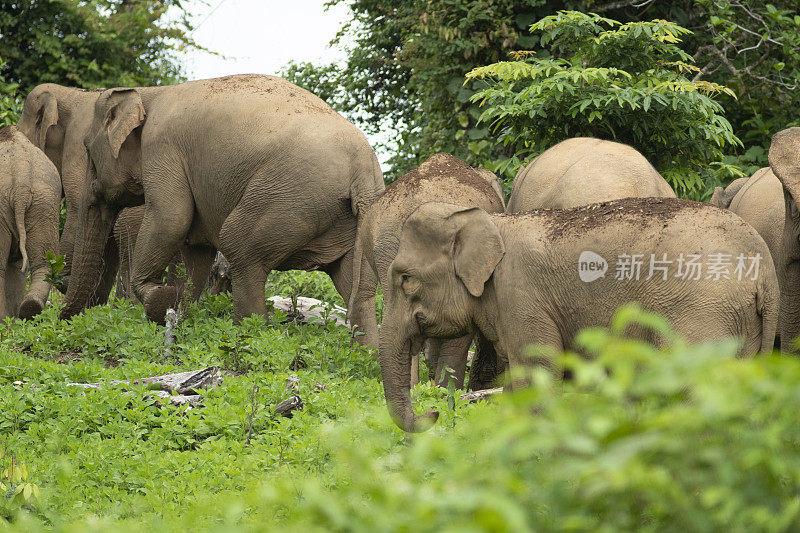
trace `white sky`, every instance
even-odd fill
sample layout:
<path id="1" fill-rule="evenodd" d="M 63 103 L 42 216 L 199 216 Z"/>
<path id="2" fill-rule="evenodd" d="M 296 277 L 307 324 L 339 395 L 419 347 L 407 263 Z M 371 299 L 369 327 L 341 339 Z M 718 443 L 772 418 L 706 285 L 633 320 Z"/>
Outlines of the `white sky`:
<path id="1" fill-rule="evenodd" d="M 342 52 L 330 48 L 328 44 L 348 18 L 349 8 L 345 5 L 339 5 L 324 11 L 324 0 L 208 0 L 208 5 L 201 1 L 195 0 L 189 4 L 189 9 L 194 15 L 195 32 L 193 36 L 199 44 L 224 56 L 220 57 L 197 51 L 189 52 L 185 63 L 189 79 L 199 79 L 241 73 L 276 74 L 280 68 L 290 61 L 331 62 L 345 57 Z"/>

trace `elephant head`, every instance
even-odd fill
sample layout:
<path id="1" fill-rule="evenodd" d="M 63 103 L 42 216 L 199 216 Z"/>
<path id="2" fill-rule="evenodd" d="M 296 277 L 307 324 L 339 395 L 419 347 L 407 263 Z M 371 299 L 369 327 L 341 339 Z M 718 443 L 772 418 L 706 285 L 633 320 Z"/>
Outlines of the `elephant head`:
<path id="1" fill-rule="evenodd" d="M 135 89 L 113 89 L 102 92 L 95 104 L 94 117 L 89 131 L 84 140 L 84 144 L 89 154 L 89 162 L 80 204 L 74 251 L 72 279 L 69 285 L 65 306 L 61 314 L 62 318 L 67 318 L 83 310 L 88 304 L 101 270 L 103 253 L 117 215 L 122 208 L 141 204 L 143 200 L 141 181 L 141 132 L 145 119 L 145 110 L 139 92 Z"/>
<path id="2" fill-rule="evenodd" d="M 789 350 L 792 342 L 800 333 L 800 127 L 792 127 L 778 132 L 773 136 L 769 153 L 769 165 L 783 185 L 785 204 L 785 217 L 782 247 L 784 252 L 783 265 L 776 265 L 777 270 L 783 268 L 785 272 L 782 285 L 781 338 L 782 349 Z"/>
<path id="3" fill-rule="evenodd" d="M 390 413 L 396 424 L 406 431 L 417 432 L 427 430 L 439 416 L 437 412 L 429 412 L 420 417 L 413 412 L 410 401 L 410 376 L 412 355 L 417 352 L 424 338 L 456 338 L 474 331 L 474 320 L 485 285 L 505 253 L 501 235 L 487 213 L 479 208 L 468 208 L 442 203 L 426 203 L 415 210 L 404 223 L 398 252 L 390 267 L 389 305 L 385 311 L 380 341 L 380 361 L 385 395 Z"/>
<path id="4" fill-rule="evenodd" d="M 18 125 L 18 129 L 38 148 L 44 152 L 56 166 L 57 170 L 61 173 L 64 135 L 64 129 L 59 124 L 59 114 L 57 93 L 59 88 L 51 84 L 44 84 L 36 87 L 26 97 Z"/>

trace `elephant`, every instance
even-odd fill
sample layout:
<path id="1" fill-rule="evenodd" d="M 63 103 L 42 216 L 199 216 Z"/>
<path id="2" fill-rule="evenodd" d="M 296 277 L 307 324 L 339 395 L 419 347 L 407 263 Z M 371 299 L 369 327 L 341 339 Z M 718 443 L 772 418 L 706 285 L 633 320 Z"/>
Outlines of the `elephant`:
<path id="1" fill-rule="evenodd" d="M 167 283 L 176 287 L 179 300 L 185 288 L 184 282 L 175 274 L 178 263 L 182 262 L 186 269 L 186 278 L 189 282 L 190 291 L 189 298 L 193 301 L 197 301 L 201 295 L 207 284 L 212 264 L 217 254 L 216 250 L 210 247 L 201 245 L 190 246 L 185 244 L 181 250 L 170 262 L 167 279 Z M 133 294 L 131 287 L 131 264 L 136 240 L 144 214 L 144 205 L 123 209 L 119 214 L 113 230 L 113 237 L 119 250 L 119 272 L 117 277 L 116 292 L 117 297 L 132 298 Z"/>
<path id="2" fill-rule="evenodd" d="M 800 251 L 797 244 L 800 234 L 784 236 L 785 207 L 784 190 L 781 182 L 770 167 L 764 167 L 755 172 L 752 176 L 735 180 L 725 188 L 717 187 L 708 203 L 731 210 L 739 216 L 759 233 L 769 248 L 775 267 L 778 281 L 781 291 L 778 334 L 782 350 L 788 352 L 792 351 L 791 342 L 800 332 L 796 325 L 800 316 L 795 311 L 793 319 L 792 303 L 794 291 L 786 284 L 787 276 L 800 281 L 800 273 L 790 273 L 792 260 L 787 261 L 787 252 L 800 260 Z M 795 288 L 800 291 L 800 285 Z"/>
<path id="3" fill-rule="evenodd" d="M 146 88 L 113 88 L 105 91 L 97 98 L 91 128 L 84 141 L 90 156 L 89 174 L 82 194 L 72 276 L 61 317 L 67 319 L 86 308 L 91 284 L 99 269 L 104 245 L 121 208 L 144 204 L 145 209 L 133 256 L 131 286 L 137 298 L 142 301 L 148 318 L 163 323 L 165 311 L 176 304 L 177 289 L 163 285 L 160 276 L 183 242 L 210 246 L 222 252 L 231 264 L 235 321 L 253 314 L 267 315 L 264 291 L 267 274 L 274 269 L 321 269 L 328 274 L 345 301 L 349 301 L 353 275 L 353 253 L 358 217 L 385 188 L 378 160 L 363 134 L 315 95 L 278 77 L 250 74 L 195 81 L 170 86 Z M 366 334 L 358 342 L 376 345 L 375 287 L 361 286 L 352 311 L 353 322 Z"/>
<path id="4" fill-rule="evenodd" d="M 760 214 L 763 226 L 772 225 L 769 229 L 773 232 L 770 236 L 775 242 L 774 247 L 780 250 L 776 263 L 781 289 L 781 312 L 780 325 L 781 350 L 787 352 L 797 352 L 793 345 L 800 333 L 800 300 L 798 296 L 800 289 L 800 203 L 800 133 L 800 127 L 791 127 L 778 132 L 773 135 L 768 155 L 769 164 L 772 172 L 782 186 L 783 224 L 777 222 L 780 204 L 773 181 L 769 186 L 769 194 L 765 189 L 759 203 L 755 203 L 754 212 L 760 208 L 766 209 Z M 775 234 L 780 229 L 782 229 L 778 238 Z M 732 202 L 731 209 L 737 208 Z"/>
<path id="5" fill-rule="evenodd" d="M 65 267 L 61 273 L 63 277 L 59 290 L 66 292 L 72 270 L 74 241 L 81 195 L 86 178 L 88 157 L 83 141 L 91 123 L 95 103 L 101 91 L 73 88 L 51 83 L 37 85 L 26 97 L 17 128 L 53 162 L 60 176 L 66 208 L 66 219 L 60 238 L 58 251 L 65 256 Z M 117 272 L 118 254 L 115 241 L 109 239 L 103 252 L 102 270 L 95 281 L 89 305 L 100 304 L 106 302 Z"/>
<path id="6" fill-rule="evenodd" d="M 546 150 L 516 174 L 506 212 L 512 213 L 544 208 L 563 209 L 628 197 L 676 197 L 675 193 L 666 181 L 640 152 L 627 145 L 600 139 L 579 137 L 565 140 Z"/>
<path id="7" fill-rule="evenodd" d="M 0 196 L 0 302 L 0 318 L 15 316 L 25 319 L 31 318 L 41 312 L 46 304 L 52 286 L 45 280 L 49 270 L 45 252 L 58 250 L 58 236 L 60 212 L 61 181 L 54 164 L 12 124 L 0 129 L 0 187 L 3 192 Z M 30 286 L 25 293 L 26 274 L 29 270 L 31 275 Z"/>
<path id="8" fill-rule="evenodd" d="M 707 204 L 672 198 L 629 198 L 563 210 L 542 210 L 521 214 L 492 215 L 482 210 L 435 202 L 420 205 L 404 222 L 398 252 L 390 267 L 391 305 L 384 314 L 379 353 L 386 402 L 393 420 L 406 432 L 424 431 L 436 421 L 437 412 L 415 415 L 410 404 L 409 376 L 412 356 L 423 338 L 458 338 L 477 328 L 495 347 L 500 359 L 508 364 L 510 375 L 531 364 L 541 365 L 561 376 L 552 355 L 563 350 L 577 350 L 576 335 L 583 328 L 608 326 L 617 307 L 635 300 L 649 311 L 661 314 L 677 333 L 692 343 L 736 336 L 741 340 L 740 357 L 771 349 L 777 326 L 779 290 L 768 248 L 757 232 L 733 213 Z M 634 336 L 659 344 L 665 341 L 652 331 L 639 327 Z M 525 383 L 516 378 L 510 384 L 512 389 Z M 724 259 L 732 263 L 723 270 Z"/>
<path id="9" fill-rule="evenodd" d="M 388 268 L 397 253 L 402 223 L 420 204 L 431 201 L 446 201 L 455 205 L 480 208 L 493 213 L 505 212 L 501 186 L 498 179 L 489 169 L 474 169 L 456 157 L 443 153 L 437 153 L 429 158 L 421 165 L 391 183 L 366 211 L 359 223 L 354 263 L 357 267 L 353 287 L 359 286 L 362 275 L 377 276 L 382 286 L 387 288 L 389 279 Z M 452 378 L 458 388 L 463 386 L 466 369 L 468 350 L 474 336 L 470 333 L 462 338 L 443 341 L 432 338 L 426 345 L 425 353 L 435 368 L 435 378 L 440 385 L 446 385 L 448 380 Z M 473 367 L 476 371 L 470 373 L 470 388 L 486 388 L 486 384 L 479 381 L 478 358 L 473 361 Z M 418 357 L 414 355 L 411 375 L 412 385 L 418 382 Z M 363 257 L 370 266 L 371 272 L 361 272 L 358 268 Z M 388 307 L 391 303 L 384 292 L 384 304 Z M 454 369 L 452 374 L 443 372 L 447 368 Z M 493 372 L 489 372 L 488 382 L 494 377 Z M 492 363 L 481 359 L 481 363 Z"/>

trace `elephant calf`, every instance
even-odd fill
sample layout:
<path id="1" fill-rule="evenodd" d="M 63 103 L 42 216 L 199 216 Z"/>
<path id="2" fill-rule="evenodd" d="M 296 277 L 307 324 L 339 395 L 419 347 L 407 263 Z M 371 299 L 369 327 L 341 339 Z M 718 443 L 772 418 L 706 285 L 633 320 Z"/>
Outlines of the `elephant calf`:
<path id="1" fill-rule="evenodd" d="M 495 347 L 500 357 L 512 370 L 532 361 L 525 357 L 529 346 L 548 346 L 554 350 L 575 349 L 574 337 L 584 327 L 607 326 L 617 307 L 636 300 L 646 309 L 661 314 L 691 343 L 734 336 L 742 340 L 741 356 L 771 349 L 776 331 L 779 295 L 776 276 L 768 248 L 756 231 L 731 212 L 705 204 L 671 198 L 629 198 L 565 210 L 545 210 L 519 215 L 491 215 L 482 210 L 430 202 L 418 208 L 404 223 L 397 255 L 390 266 L 389 305 L 385 310 L 380 345 L 380 360 L 387 402 L 395 422 L 406 431 L 422 431 L 436 420 L 435 412 L 418 418 L 411 409 L 409 383 L 410 359 L 422 338 L 457 338 L 477 328 Z M 537 363 L 552 366 L 546 350 L 538 351 Z M 645 339 L 658 342 L 651 332 Z"/>
<path id="2" fill-rule="evenodd" d="M 456 205 L 468 207 L 479 207 L 488 212 L 503 213 L 504 207 L 501 186 L 496 176 L 487 169 L 474 169 L 456 157 L 442 152 L 432 156 L 417 168 L 397 179 L 380 195 L 366 211 L 359 225 L 355 248 L 355 262 L 356 268 L 353 295 L 357 294 L 362 275 L 366 278 L 365 282 L 374 284 L 373 274 L 377 276 L 384 288 L 389 286 L 389 266 L 397 253 L 402 223 L 421 204 L 432 201 L 443 201 Z M 435 377 L 443 386 L 450 377 L 445 376 L 443 370 L 449 368 L 453 370 L 452 378 L 459 389 L 463 384 L 466 371 L 467 355 L 473 335 L 469 334 L 462 338 L 443 341 L 436 339 L 427 343 L 426 350 L 428 357 L 435 366 Z M 477 360 L 473 364 L 470 380 L 470 388 L 484 388 L 486 383 L 480 381 Z M 418 360 L 415 355 L 411 375 L 412 384 L 418 383 Z M 362 258 L 366 258 L 373 271 L 368 273 L 361 271 Z M 489 371 L 489 382 L 495 377 L 493 372 Z M 480 361 L 491 367 L 491 361 Z"/>
<path id="3" fill-rule="evenodd" d="M 45 306 L 51 286 L 44 279 L 49 270 L 46 261 L 46 250 L 58 251 L 59 237 L 58 233 L 61 187 L 58 171 L 42 151 L 37 148 L 13 125 L 0 129 L 0 227 L 0 318 L 17 315 L 22 318 L 29 318 L 39 313 Z M 25 272 L 31 270 L 31 285 L 25 295 Z"/>

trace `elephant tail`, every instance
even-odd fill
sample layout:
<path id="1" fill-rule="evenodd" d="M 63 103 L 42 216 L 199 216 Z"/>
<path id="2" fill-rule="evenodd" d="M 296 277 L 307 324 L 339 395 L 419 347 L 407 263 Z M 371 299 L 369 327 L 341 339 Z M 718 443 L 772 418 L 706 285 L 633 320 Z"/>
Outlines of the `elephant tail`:
<path id="1" fill-rule="evenodd" d="M 24 191 L 20 191 L 15 195 L 14 204 L 15 223 L 17 228 L 19 239 L 19 246 L 23 261 L 21 269 L 22 273 L 27 273 L 29 266 L 29 262 L 27 252 L 27 237 L 25 225 L 25 214 L 32 201 L 32 195 L 30 190 L 26 189 Z"/>
<path id="2" fill-rule="evenodd" d="M 761 331 L 762 335 L 762 341 L 760 351 L 762 353 L 770 353 L 773 349 L 778 326 L 778 318 L 780 302 L 776 275 L 773 269 L 769 269 L 764 275 L 759 277 L 756 304 L 762 319 Z"/>

